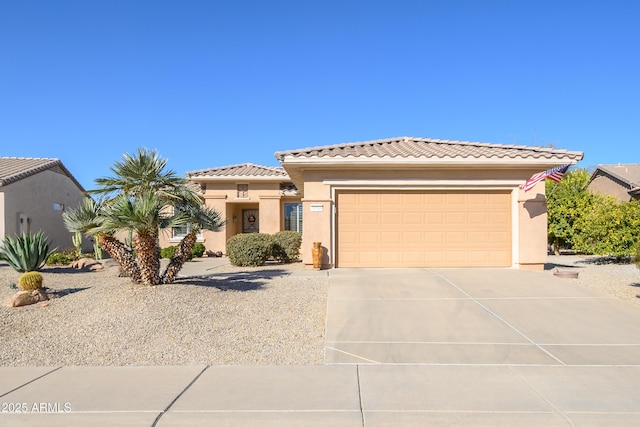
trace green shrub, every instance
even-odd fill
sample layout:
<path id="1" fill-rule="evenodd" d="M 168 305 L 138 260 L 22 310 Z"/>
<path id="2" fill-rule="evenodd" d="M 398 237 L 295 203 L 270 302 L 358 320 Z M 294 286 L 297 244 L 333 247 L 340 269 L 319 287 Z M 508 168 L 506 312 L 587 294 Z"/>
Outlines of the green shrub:
<path id="1" fill-rule="evenodd" d="M 75 249 L 69 249 L 64 251 L 55 251 L 50 254 L 47 259 L 46 262 L 47 265 L 67 265 L 76 260 L 77 259 L 75 255 Z"/>
<path id="2" fill-rule="evenodd" d="M 204 245 L 200 242 L 196 242 L 191 250 L 191 258 L 198 257 L 196 258 L 202 257 L 206 249 Z"/>
<path id="3" fill-rule="evenodd" d="M 237 234 L 228 240 L 226 246 L 226 253 L 232 265 L 239 266 L 257 266 L 264 265 L 271 255 L 273 243 L 273 236 L 261 233 L 248 233 L 246 234 Z"/>
<path id="4" fill-rule="evenodd" d="M 162 248 L 160 252 L 161 258 L 171 259 L 174 255 L 177 248 L 176 246 L 171 246 L 163 248 Z"/>
<path id="5" fill-rule="evenodd" d="M 639 244 L 636 250 L 636 252 L 635 256 L 634 261 L 638 269 L 640 269 L 640 244 Z"/>
<path id="6" fill-rule="evenodd" d="M 272 256 L 279 262 L 286 263 L 296 262 L 299 260 L 301 243 L 302 243 L 302 238 L 301 233 L 294 231 L 287 231 L 289 230 L 276 233 L 273 238 Z"/>
<path id="7" fill-rule="evenodd" d="M 15 270 L 19 272 L 37 271 L 43 267 L 48 257 L 54 250 L 50 250 L 50 244 L 48 240 L 40 230 L 34 235 L 23 233 L 15 238 L 8 236 L 5 237 L 3 245 L 0 249 L 0 260 L 4 260 Z"/>
<path id="8" fill-rule="evenodd" d="M 25 273 L 20 276 L 18 281 L 19 287 L 23 290 L 34 290 L 42 288 L 43 278 L 39 272 L 35 271 L 31 271 Z"/>

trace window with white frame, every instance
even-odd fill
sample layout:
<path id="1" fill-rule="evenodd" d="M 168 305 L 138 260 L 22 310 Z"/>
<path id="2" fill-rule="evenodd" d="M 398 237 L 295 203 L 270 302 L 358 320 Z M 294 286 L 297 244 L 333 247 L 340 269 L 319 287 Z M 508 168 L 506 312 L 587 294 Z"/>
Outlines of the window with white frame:
<path id="1" fill-rule="evenodd" d="M 186 225 L 172 228 L 172 236 L 171 234 L 172 239 L 181 239 L 185 237 L 186 235 L 190 233 L 193 228 L 192 224 L 188 224 Z M 196 233 L 198 239 L 202 238 L 202 232 L 201 230 Z M 174 209 L 174 215 L 175 213 L 175 207 Z"/>
<path id="2" fill-rule="evenodd" d="M 284 229 L 287 230 L 296 231 L 302 233 L 302 219 L 303 214 L 302 203 L 284 203 Z"/>

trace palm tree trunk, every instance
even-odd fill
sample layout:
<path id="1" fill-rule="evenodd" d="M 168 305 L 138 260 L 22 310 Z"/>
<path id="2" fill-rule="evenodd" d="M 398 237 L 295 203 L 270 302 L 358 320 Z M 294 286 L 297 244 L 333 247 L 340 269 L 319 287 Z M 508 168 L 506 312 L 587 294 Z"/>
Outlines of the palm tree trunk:
<path id="1" fill-rule="evenodd" d="M 162 276 L 161 281 L 164 284 L 172 283 L 183 266 L 186 261 L 190 258 L 191 250 L 194 246 L 197 240 L 197 236 L 195 231 L 192 231 L 185 236 L 180 243 L 171 259 Z"/>
<path id="2" fill-rule="evenodd" d="M 99 245 L 114 259 L 117 261 L 121 268 L 128 277 L 130 277 L 133 282 L 140 283 L 141 279 L 140 269 L 136 263 L 131 252 L 126 248 L 124 244 L 114 237 L 107 234 L 98 234 L 97 237 Z"/>
<path id="3" fill-rule="evenodd" d="M 159 269 L 160 271 L 160 263 L 157 249 L 158 247 L 158 240 L 156 236 L 151 234 L 137 234 L 133 241 L 133 245 L 136 251 L 137 262 L 140 270 L 141 282 L 143 285 L 152 286 L 160 284 Z"/>

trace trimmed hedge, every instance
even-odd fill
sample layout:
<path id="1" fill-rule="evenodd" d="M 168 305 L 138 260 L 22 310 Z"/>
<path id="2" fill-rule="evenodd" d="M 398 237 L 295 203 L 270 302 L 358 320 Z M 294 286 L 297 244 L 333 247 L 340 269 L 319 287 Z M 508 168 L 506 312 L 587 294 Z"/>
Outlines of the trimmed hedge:
<path id="1" fill-rule="evenodd" d="M 206 249 L 203 243 L 199 242 L 196 242 L 191 250 L 191 257 L 194 258 L 198 258 L 202 257 Z"/>
<path id="2" fill-rule="evenodd" d="M 162 258 L 167 259 L 171 259 L 173 256 L 177 248 L 177 246 L 167 246 L 169 247 L 162 248 L 160 252 L 161 259 Z"/>
<path id="3" fill-rule="evenodd" d="M 226 244 L 226 253 L 232 265 L 239 266 L 259 266 L 264 265 L 271 255 L 273 243 L 273 236 L 261 233 L 247 233 L 245 234 L 238 234 L 230 238 Z"/>
<path id="4" fill-rule="evenodd" d="M 276 233 L 273 238 L 272 256 L 278 261 L 284 263 L 299 262 L 301 244 L 302 242 L 302 236 L 300 232 L 286 230 Z"/>
<path id="5" fill-rule="evenodd" d="M 253 233 L 237 234 L 228 240 L 226 246 L 226 253 L 229 258 L 232 265 L 239 266 L 260 266 L 265 264 L 268 259 L 272 257 L 277 261 L 281 263 L 287 263 L 296 262 L 299 260 L 302 237 L 299 232 L 291 231 L 281 231 L 274 235 L 270 235 L 262 233 Z"/>
<path id="6" fill-rule="evenodd" d="M 204 245 L 200 242 L 196 242 L 191 250 L 191 255 L 189 259 L 197 258 L 202 257 L 206 249 Z M 161 258 L 171 259 L 174 255 L 177 248 L 177 246 L 169 246 L 161 249 L 160 254 Z"/>

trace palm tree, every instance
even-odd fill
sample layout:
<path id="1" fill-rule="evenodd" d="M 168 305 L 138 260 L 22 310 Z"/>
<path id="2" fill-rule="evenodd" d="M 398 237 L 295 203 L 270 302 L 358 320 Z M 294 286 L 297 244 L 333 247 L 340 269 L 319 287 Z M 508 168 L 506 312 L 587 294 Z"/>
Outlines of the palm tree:
<path id="1" fill-rule="evenodd" d="M 72 232 L 80 232 L 95 237 L 99 245 L 114 259 L 118 262 L 124 274 L 131 278 L 135 282 L 140 282 L 140 270 L 133 257 L 131 252 L 126 245 L 113 236 L 116 230 L 109 229 L 103 225 L 105 218 L 103 212 L 105 204 L 103 200 L 97 202 L 90 198 L 84 198 L 77 208 L 67 211 L 63 213 L 63 220 L 67 229 Z"/>
<path id="2" fill-rule="evenodd" d="M 142 148 L 133 156 L 126 153 L 121 162 L 116 162 L 111 169 L 115 176 L 97 179 L 98 189 L 91 192 L 106 195 L 100 203 L 85 202 L 76 209 L 64 214 L 65 223 L 70 231 L 78 231 L 98 237 L 98 242 L 121 266 L 134 282 L 149 285 L 172 282 L 186 261 L 196 239 L 196 233 L 202 229 L 217 231 L 225 224 L 219 213 L 204 206 L 202 200 L 196 192 L 190 188 L 186 179 L 177 177 L 172 170 L 165 170 L 167 161 L 158 157 L 157 152 Z M 160 275 L 160 251 L 158 237 L 160 230 L 188 225 L 193 228 L 182 241 L 164 273 Z M 131 232 L 133 236 L 132 246 L 135 254 L 114 237 L 114 233 L 121 230 Z"/>

